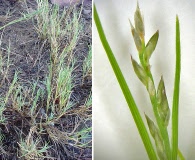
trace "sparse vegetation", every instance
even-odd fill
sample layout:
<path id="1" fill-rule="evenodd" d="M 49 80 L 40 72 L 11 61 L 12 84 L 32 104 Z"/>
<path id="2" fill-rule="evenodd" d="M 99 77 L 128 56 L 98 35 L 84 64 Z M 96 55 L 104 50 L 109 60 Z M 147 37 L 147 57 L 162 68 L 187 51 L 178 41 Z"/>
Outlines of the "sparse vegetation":
<path id="1" fill-rule="evenodd" d="M 84 25 L 80 19 L 80 10 L 74 6 L 62 9 L 56 5 L 52 6 L 47 1 L 41 0 L 37 0 L 33 3 L 37 5 L 32 13 L 26 8 L 26 13 L 22 13 L 22 18 L 18 18 L 6 23 L 1 27 L 2 35 L 6 28 L 19 23 L 24 23 L 29 22 L 32 26 L 34 34 L 37 34 L 37 42 L 42 45 L 37 49 L 37 55 L 29 55 L 33 60 L 31 65 L 39 67 L 44 63 L 44 76 L 39 73 L 42 68 L 38 68 L 38 74 L 30 79 L 22 76 L 23 73 L 20 66 L 16 66 L 13 51 L 11 39 L 6 50 L 1 44 L 0 59 L 0 80 L 1 84 L 0 107 L 0 129 L 2 137 L 10 138 L 8 134 L 14 134 L 14 149 L 6 151 L 7 145 L 4 148 L 4 139 L 0 145 L 1 155 L 1 159 L 8 159 L 13 155 L 20 159 L 53 159 L 62 158 L 74 159 L 91 156 L 91 152 L 82 153 L 81 150 L 91 150 L 91 92 L 89 88 L 88 97 L 84 97 L 79 103 L 72 98 L 74 94 L 73 92 L 78 85 L 74 85 L 75 77 L 75 69 L 83 66 L 78 66 L 77 59 L 77 55 L 75 55 L 75 49 L 81 37 L 81 33 Z M 28 1 L 20 2 L 24 6 L 29 6 Z M 3 34 L 1 37 L 0 44 L 4 43 Z M 81 87 L 83 77 L 79 77 Z M 47 57 L 46 60 L 39 58 L 43 56 Z M 82 76 L 86 75 L 83 70 Z M 90 58 L 87 51 L 86 56 Z M 91 63 L 86 67 L 90 68 Z M 25 61 L 23 58 L 19 61 Z M 9 157 L 6 153 L 10 153 Z M 38 58 L 33 59 L 34 56 Z"/>

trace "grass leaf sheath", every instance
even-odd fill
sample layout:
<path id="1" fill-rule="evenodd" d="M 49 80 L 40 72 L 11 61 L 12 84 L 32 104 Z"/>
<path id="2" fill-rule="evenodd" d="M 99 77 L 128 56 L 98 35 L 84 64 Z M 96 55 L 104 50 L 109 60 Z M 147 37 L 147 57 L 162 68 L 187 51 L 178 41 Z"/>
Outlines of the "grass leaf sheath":
<path id="1" fill-rule="evenodd" d="M 180 61 L 181 61 L 180 46 L 180 29 L 178 16 L 176 16 L 176 67 L 175 74 L 174 91 L 173 98 L 172 115 L 172 160 L 176 160 L 177 159 L 178 149 L 178 117 L 179 111 L 178 113 L 179 103 L 179 95 L 180 77 L 180 70 L 181 66 Z"/>
<path id="2" fill-rule="evenodd" d="M 94 18 L 95 22 L 99 35 L 100 39 L 105 50 L 113 70 L 118 81 L 122 91 L 128 104 L 128 105 L 133 117 L 143 142 L 148 155 L 149 159 L 153 160 L 157 160 L 157 157 L 152 144 L 148 133 L 142 119 L 136 104 L 127 84 L 121 71 L 119 66 L 117 62 L 106 38 L 100 21 L 95 5 L 94 6 Z"/>

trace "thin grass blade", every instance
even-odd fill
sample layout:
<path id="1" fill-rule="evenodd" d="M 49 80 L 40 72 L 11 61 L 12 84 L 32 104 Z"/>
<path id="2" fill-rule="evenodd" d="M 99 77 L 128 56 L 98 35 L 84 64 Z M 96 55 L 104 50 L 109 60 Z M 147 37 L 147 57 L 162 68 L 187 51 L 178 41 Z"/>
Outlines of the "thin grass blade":
<path id="1" fill-rule="evenodd" d="M 175 76 L 174 89 L 173 98 L 172 115 L 172 160 L 177 160 L 178 148 L 178 119 L 179 111 L 178 113 L 179 107 L 179 97 L 180 79 L 180 71 L 181 65 L 180 63 L 181 59 L 180 42 L 180 28 L 178 16 L 176 16 L 176 61 Z"/>

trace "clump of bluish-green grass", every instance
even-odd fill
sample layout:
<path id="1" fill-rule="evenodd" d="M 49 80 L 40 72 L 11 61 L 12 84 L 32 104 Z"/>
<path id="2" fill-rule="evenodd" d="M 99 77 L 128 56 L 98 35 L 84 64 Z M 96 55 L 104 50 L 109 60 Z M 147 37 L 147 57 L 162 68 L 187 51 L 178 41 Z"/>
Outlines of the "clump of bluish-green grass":
<path id="1" fill-rule="evenodd" d="M 83 62 L 83 82 L 81 83 L 84 83 L 84 79 L 87 77 L 92 75 L 92 48 L 93 47 L 89 46 L 89 51 L 87 56 Z"/>
<path id="2" fill-rule="evenodd" d="M 2 94 L 4 93 L 0 93 L 0 124 L 4 124 L 6 123 L 6 119 L 4 115 L 3 114 L 4 110 L 5 111 L 7 103 L 8 103 L 9 99 L 9 97 L 12 93 L 12 91 L 17 80 L 17 76 L 16 72 L 12 81 L 7 80 L 9 79 L 8 77 L 9 69 L 12 64 L 10 60 L 10 44 L 7 49 L 7 55 L 8 53 L 7 58 L 3 57 L 3 54 L 1 50 L 0 53 L 0 87 L 2 87 L 6 82 L 6 80 L 9 86 L 10 84 L 10 86 L 7 91 L 5 95 Z"/>
<path id="3" fill-rule="evenodd" d="M 34 133 L 36 129 L 37 128 L 33 127 L 31 128 L 29 133 L 25 139 L 21 138 L 20 142 L 18 144 L 20 148 L 19 155 L 20 158 L 29 159 L 29 160 L 32 159 L 37 159 L 52 158 L 50 157 L 45 156 L 47 152 L 47 149 L 50 148 L 46 143 L 42 142 L 41 138 L 37 138 L 33 136 Z"/>
<path id="4" fill-rule="evenodd" d="M 18 143 L 18 156 L 22 159 L 42 159 L 49 157 L 44 155 L 50 155 L 49 149 L 51 153 L 51 144 L 44 138 L 46 134 L 51 140 L 51 141 L 58 145 L 72 145 L 75 147 L 81 147 L 90 146 L 91 138 L 91 127 L 85 126 L 79 129 L 78 128 L 81 121 L 91 120 L 91 115 L 86 114 L 91 107 L 91 98 L 87 99 L 86 104 L 77 109 L 78 108 L 72 108 L 74 104 L 70 99 L 74 85 L 73 82 L 74 77 L 72 73 L 74 71 L 76 60 L 73 53 L 82 30 L 82 24 L 80 21 L 79 13 L 73 6 L 67 10 L 60 11 L 60 7 L 56 5 L 52 7 L 49 5 L 48 1 L 42 0 L 37 0 L 38 9 L 31 13 L 25 13 L 22 18 L 9 23 L 1 28 L 2 29 L 9 25 L 32 18 L 34 18 L 34 26 L 41 40 L 45 41 L 49 47 L 50 51 L 50 61 L 48 65 L 48 72 L 43 85 L 39 85 L 39 80 L 35 80 L 24 86 L 19 80 L 19 73 L 16 71 L 14 76 L 10 83 L 5 95 L 0 98 L 0 125 L 9 125 L 9 119 L 13 117 L 4 117 L 4 111 L 8 110 L 16 114 L 23 123 L 28 119 L 28 127 L 24 128 L 31 131 L 26 135 L 23 130 L 17 129 L 20 140 Z M 78 116 L 79 120 L 77 125 L 73 121 L 74 126 L 73 130 L 61 130 L 54 126 L 59 125 L 61 117 L 72 114 Z M 7 76 L 11 63 L 9 57 L 5 61 L 0 53 L 0 73 L 2 81 L 2 86 Z M 2 66 L 6 66 L 6 69 L 2 69 Z M 86 67 L 90 68 L 91 63 Z M 10 53 L 11 49 L 6 50 Z"/>
<path id="5" fill-rule="evenodd" d="M 77 114 L 82 120 L 76 129 L 74 133 L 70 135 L 72 141 L 72 145 L 74 145 L 80 147 L 91 147 L 92 139 L 92 129 L 91 125 L 89 128 L 89 124 L 86 123 L 91 122 L 92 118 L 92 115 L 87 112 L 92 112 L 92 96 L 90 92 L 90 94 L 86 101 L 84 105 L 79 107 L 74 114 Z"/>
<path id="6" fill-rule="evenodd" d="M 69 100 L 73 86 L 72 83 L 72 73 L 74 69 L 75 59 L 73 56 L 73 51 L 77 43 L 82 27 L 79 21 L 79 15 L 78 11 L 74 10 L 74 8 L 64 9 L 60 14 L 60 8 L 56 5 L 52 8 L 50 8 L 48 2 L 41 0 L 37 0 L 38 6 L 38 10 L 44 10 L 36 16 L 37 20 L 37 26 L 36 28 L 38 32 L 40 37 L 47 40 L 50 44 L 51 51 L 50 55 L 50 59 L 49 74 L 46 80 L 47 100 L 47 105 L 46 109 L 47 119 L 48 122 L 59 119 L 63 115 L 65 114 L 66 110 L 70 108 L 72 105 Z M 66 39 L 66 43 L 62 44 L 62 40 Z"/>
<path id="7" fill-rule="evenodd" d="M 94 7 L 94 18 L 98 31 L 100 38 L 108 57 L 123 93 L 133 117 L 146 150 L 148 155 L 148 159 L 155 160 L 159 159 L 162 160 L 176 160 L 178 157 L 183 160 L 184 158 L 178 147 L 178 121 L 179 93 L 180 71 L 180 31 L 178 15 L 176 18 L 176 60 L 175 81 L 172 110 L 172 140 L 171 142 L 168 134 L 167 127 L 169 123 L 171 115 L 167 98 L 166 93 L 163 77 L 161 77 L 158 87 L 156 89 L 154 82 L 153 75 L 151 71 L 150 59 L 157 45 L 158 40 L 159 36 L 159 31 L 155 32 L 148 42 L 145 42 L 145 29 L 143 17 L 140 10 L 138 3 L 137 8 L 134 15 L 134 19 L 135 25 L 130 22 L 131 29 L 133 38 L 138 52 L 139 62 L 135 61 L 131 56 L 132 65 L 137 76 L 142 83 L 145 87 L 148 92 L 149 97 L 152 105 L 155 118 L 156 122 L 155 122 L 145 114 L 148 126 L 151 136 L 150 137 L 141 116 L 130 90 L 119 67 L 117 62 L 106 38 L 95 6 Z M 154 149 L 151 139 L 152 136 L 156 146 Z"/>

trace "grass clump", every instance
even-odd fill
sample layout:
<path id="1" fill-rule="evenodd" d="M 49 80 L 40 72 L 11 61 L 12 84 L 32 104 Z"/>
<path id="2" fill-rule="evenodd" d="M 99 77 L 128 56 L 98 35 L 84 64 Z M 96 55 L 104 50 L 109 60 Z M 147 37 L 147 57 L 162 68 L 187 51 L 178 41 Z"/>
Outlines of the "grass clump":
<path id="1" fill-rule="evenodd" d="M 71 139 L 77 146 L 82 147 L 91 147 L 92 140 L 92 129 L 91 125 L 89 128 L 89 123 L 87 122 L 90 122 L 92 118 L 92 116 L 88 116 L 91 114 L 86 114 L 90 112 L 91 112 L 92 106 L 92 98 L 91 93 L 83 106 L 80 106 L 79 110 L 77 110 L 78 115 L 82 115 L 79 117 L 83 120 L 79 123 L 81 124 L 76 128 L 76 132 L 73 132 L 75 133 L 71 135 Z"/>
<path id="2" fill-rule="evenodd" d="M 6 130 L 5 135 L 10 136 L 7 132 L 12 132 L 15 138 L 13 147 L 17 153 L 17 158 L 26 159 L 47 159 L 66 158 L 68 159 L 77 158 L 81 156 L 74 153 L 75 147 L 77 150 L 84 148 L 90 148 L 91 144 L 91 126 L 87 125 L 79 125 L 89 120 L 91 121 L 91 114 L 89 110 L 91 109 L 91 103 L 84 104 L 80 108 L 72 98 L 73 91 L 75 87 L 74 81 L 76 76 L 73 73 L 78 66 L 77 59 L 74 52 L 84 25 L 80 21 L 80 14 L 77 9 L 73 6 L 67 9 L 63 9 L 56 5 L 51 6 L 47 1 L 41 0 L 37 0 L 37 8 L 32 12 L 22 14 L 23 17 L 13 21 L 0 28 L 1 29 L 5 29 L 20 22 L 29 20 L 31 18 L 34 29 L 37 33 L 38 37 L 37 38 L 41 46 L 38 51 L 37 57 L 32 65 L 44 63 L 39 58 L 45 54 L 47 54 L 48 59 L 47 65 L 45 65 L 45 76 L 40 80 L 38 76 L 33 78 L 33 80 L 25 79 L 25 80 L 21 78 L 21 72 L 20 68 L 14 65 L 11 60 L 14 56 L 10 44 L 9 48 L 3 51 L 9 53 L 5 56 L 3 56 L 0 51 L 0 78 L 1 86 L 7 86 L 0 98 L 0 126 Z M 9 75 L 14 66 L 15 68 L 11 80 Z M 33 59 L 34 55 L 29 55 Z M 2 157 L 6 157 L 4 152 Z M 9 80 L 8 84 L 4 83 Z M 24 3 L 27 5 L 26 0 Z M 46 53 L 41 52 L 46 51 Z"/>
<path id="3" fill-rule="evenodd" d="M 37 30 L 41 38 L 45 39 L 49 42 L 51 50 L 50 57 L 49 74 L 46 80 L 47 100 L 46 114 L 48 115 L 48 121 L 58 120 L 60 117 L 64 115 L 67 109 L 71 108 L 72 104 L 69 100 L 70 99 L 71 91 L 73 87 L 72 81 L 73 78 L 72 74 L 76 60 L 73 56 L 73 51 L 76 45 L 79 38 L 79 35 L 82 29 L 82 25 L 79 23 L 79 19 L 78 12 L 72 7 L 68 9 L 63 9 L 60 14 L 60 6 L 55 5 L 52 9 L 48 7 L 48 2 L 42 1 L 43 0 L 38 0 L 38 10 L 44 10 L 37 15 Z M 66 39 L 66 43 L 62 44 L 64 38 Z"/>
<path id="4" fill-rule="evenodd" d="M 70 68 L 65 66 L 65 63 L 58 71 L 60 72 L 54 71 L 56 72 L 52 71 L 52 68 L 50 68 L 50 74 L 46 81 L 47 95 L 47 102 L 46 113 L 48 113 L 50 112 L 48 119 L 50 121 L 56 119 L 56 120 L 58 119 L 65 114 L 68 109 L 73 105 L 69 100 L 70 100 L 71 91 L 73 87 L 71 74 L 73 70 L 73 67 Z M 58 76 L 57 77 L 56 81 L 53 76 Z M 56 73 L 53 75 L 52 74 L 52 73 Z"/>
<path id="5" fill-rule="evenodd" d="M 29 133 L 27 137 L 24 139 L 21 138 L 21 140 L 19 144 L 18 144 L 20 148 L 20 156 L 21 154 L 20 158 L 29 159 L 29 160 L 32 159 L 38 159 L 36 160 L 41 159 L 48 158 L 47 156 L 43 156 L 46 154 L 47 150 L 50 147 L 46 144 L 42 144 L 44 145 L 40 144 L 42 143 L 40 138 L 37 138 L 33 137 L 33 130 L 36 128 L 31 128 Z"/>

